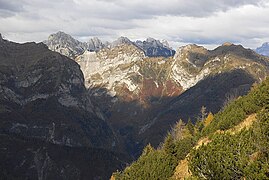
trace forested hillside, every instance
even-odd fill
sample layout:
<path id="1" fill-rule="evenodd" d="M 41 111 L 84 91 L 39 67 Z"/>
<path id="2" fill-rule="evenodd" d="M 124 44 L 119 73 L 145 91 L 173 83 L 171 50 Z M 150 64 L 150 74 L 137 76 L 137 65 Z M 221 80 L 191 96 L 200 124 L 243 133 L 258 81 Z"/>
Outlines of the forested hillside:
<path id="1" fill-rule="evenodd" d="M 201 113 L 194 125 L 190 121 L 186 124 L 181 120 L 178 121 L 167 135 L 163 143 L 155 150 L 150 144 L 146 146 L 142 154 L 137 161 L 134 162 L 123 171 L 114 173 L 111 179 L 207 179 L 269 179 L 269 164 L 268 160 L 269 156 L 269 78 L 262 83 L 254 86 L 249 94 L 229 103 L 221 111 L 214 115 L 207 112 L 205 107 L 201 107 Z"/>

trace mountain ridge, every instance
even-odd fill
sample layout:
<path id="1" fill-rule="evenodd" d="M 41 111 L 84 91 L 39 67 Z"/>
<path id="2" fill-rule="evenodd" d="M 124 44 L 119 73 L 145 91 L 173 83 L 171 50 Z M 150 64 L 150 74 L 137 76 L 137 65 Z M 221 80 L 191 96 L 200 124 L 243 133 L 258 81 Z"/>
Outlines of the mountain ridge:
<path id="1" fill-rule="evenodd" d="M 93 38 L 88 40 L 88 42 L 81 42 L 73 38 L 72 36 L 61 31 L 58 32 L 54 34 L 52 34 L 47 38 L 49 39 L 42 42 L 47 45 L 51 50 L 56 51 L 73 59 L 74 59 L 78 56 L 83 54 L 86 51 L 93 51 L 97 52 L 105 48 L 113 48 L 120 45 L 127 44 L 132 44 L 138 47 L 142 50 L 143 50 L 146 56 L 153 57 L 157 57 L 161 56 L 166 57 L 173 56 L 175 52 L 171 47 L 170 49 L 168 42 L 163 40 L 164 44 L 159 41 L 152 38 L 148 38 L 144 41 L 139 41 L 133 42 L 129 39 L 126 37 L 122 36 L 110 43 L 108 42 L 104 43 L 99 39 L 96 37 Z"/>

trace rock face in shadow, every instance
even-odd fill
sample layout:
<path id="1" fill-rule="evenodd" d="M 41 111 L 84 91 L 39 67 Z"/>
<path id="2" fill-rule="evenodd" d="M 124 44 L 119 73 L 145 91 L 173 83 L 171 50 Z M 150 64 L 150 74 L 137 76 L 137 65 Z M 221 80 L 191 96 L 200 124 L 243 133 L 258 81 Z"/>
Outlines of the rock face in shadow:
<path id="1" fill-rule="evenodd" d="M 0 135 L 1 140 L 0 145 L 1 149 L 0 150 L 0 171 L 1 179 L 45 179 L 57 179 L 61 180 L 72 179 L 90 180 L 103 179 L 109 179 L 112 172 L 125 167 L 127 159 L 126 155 L 102 149 L 85 147 L 74 147 L 62 146 L 50 143 L 34 138 L 24 138 L 16 136 L 4 135 Z"/>
<path id="2" fill-rule="evenodd" d="M 78 64 L 72 60 L 55 52 L 49 51 L 44 44 L 29 43 L 19 44 L 3 40 L 0 43 L 0 125 L 1 143 L 1 157 L 7 157 L 12 154 L 9 160 L 17 166 L 4 166 L 5 162 L 1 159 L 2 172 L 11 173 L 9 168 L 20 168 L 19 160 L 21 150 L 24 156 L 24 160 L 35 161 L 39 159 L 43 160 L 47 167 L 41 174 L 30 174 L 29 177 L 35 179 L 51 170 L 55 174 L 62 171 L 58 165 L 57 158 L 59 156 L 68 161 L 72 167 L 72 157 L 66 157 L 65 148 L 70 149 L 74 156 L 79 156 L 80 150 L 76 150 L 77 148 L 84 152 L 87 156 L 91 156 L 87 149 L 95 148 L 99 148 L 103 149 L 98 156 L 98 150 L 93 150 L 95 153 L 93 160 L 99 158 L 105 160 L 102 156 L 102 152 L 111 153 L 109 152 L 119 147 L 120 142 L 108 123 L 103 114 L 90 99 L 84 84 L 84 78 Z M 27 168 L 33 168 L 31 172 L 38 171 L 39 167 L 44 165 L 31 162 Z M 96 169 L 101 168 L 105 168 L 105 165 L 97 167 L 91 165 L 88 171 L 97 173 Z M 83 177 L 80 167 L 75 166 L 74 173 L 78 173 Z M 46 151 L 50 147 L 55 148 L 55 154 L 51 155 L 52 151 Z M 119 165 L 122 163 L 118 159 L 115 163 Z M 26 149 L 20 150 L 20 145 Z M 40 151 L 41 155 L 34 154 Z M 67 171 L 63 171 L 65 177 Z M 27 150 L 28 147 L 34 150 Z M 103 172 L 98 175 L 102 176 Z"/>

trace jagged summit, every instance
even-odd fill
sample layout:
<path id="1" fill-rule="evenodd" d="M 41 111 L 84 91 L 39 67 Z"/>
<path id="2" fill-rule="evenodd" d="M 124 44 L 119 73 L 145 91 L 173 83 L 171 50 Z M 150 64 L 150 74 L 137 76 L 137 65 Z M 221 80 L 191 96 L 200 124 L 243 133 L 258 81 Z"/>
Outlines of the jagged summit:
<path id="1" fill-rule="evenodd" d="M 49 35 L 49 38 L 47 39 L 51 40 L 55 38 L 56 37 L 60 39 L 64 39 L 63 38 L 67 39 L 71 39 L 75 40 L 71 35 L 67 34 L 66 33 L 62 31 L 58 31 L 57 33 Z"/>
<path id="2" fill-rule="evenodd" d="M 265 42 L 265 44 L 264 42 L 260 48 L 259 46 L 256 50 L 257 53 L 262 55 L 269 56 L 269 42 Z"/>
<path id="3" fill-rule="evenodd" d="M 105 48 L 113 48 L 122 45 L 132 45 L 136 46 L 144 51 L 145 55 L 149 57 L 169 57 L 174 55 L 175 51 L 170 47 L 169 48 L 169 43 L 165 40 L 160 41 L 153 38 L 148 38 L 144 41 L 139 41 L 133 42 L 126 37 L 121 36 L 117 39 L 111 43 L 107 42 L 102 42 L 99 38 L 95 37 L 87 41 L 89 42 L 81 42 L 77 40 L 70 35 L 69 35 L 64 32 L 60 31 L 50 35 L 47 40 L 42 42 L 47 45 L 49 49 L 60 53 L 73 59 L 83 54 L 85 50 L 93 52 L 93 51 L 97 52 Z"/>
<path id="4" fill-rule="evenodd" d="M 60 53 L 68 57 L 73 58 L 83 53 L 87 47 L 87 43 L 83 43 L 73 38 L 72 36 L 61 31 L 58 32 L 54 34 L 52 34 L 47 38 L 49 39 L 42 42 L 47 45 L 49 49 Z"/>
<path id="5" fill-rule="evenodd" d="M 167 41 L 164 41 L 165 44 L 161 43 L 160 41 L 150 37 L 145 40 L 146 41 L 141 41 L 139 40 L 135 42 L 136 46 L 137 46 L 142 49 L 145 53 L 146 56 L 152 57 L 156 57 L 160 56 L 167 57 L 173 56 L 175 53 L 175 51 L 169 47 L 169 45 Z"/>

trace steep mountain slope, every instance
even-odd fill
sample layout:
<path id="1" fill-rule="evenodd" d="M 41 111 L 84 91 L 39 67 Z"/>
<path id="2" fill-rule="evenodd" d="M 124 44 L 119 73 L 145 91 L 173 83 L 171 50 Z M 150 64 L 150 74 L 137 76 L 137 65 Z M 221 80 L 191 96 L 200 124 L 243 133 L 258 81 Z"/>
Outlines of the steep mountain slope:
<path id="1" fill-rule="evenodd" d="M 117 46 L 111 49 L 104 49 L 96 53 L 87 52 L 83 55 L 78 57 L 76 60 L 80 65 L 85 77 L 86 86 L 90 88 L 89 92 L 94 100 L 99 103 L 113 127 L 121 136 L 125 138 L 126 145 L 132 153 L 138 153 L 137 149 L 143 147 L 146 143 L 150 142 L 156 147 L 172 124 L 173 124 L 180 118 L 184 118 L 185 122 L 190 117 L 195 121 L 200 109 L 204 104 L 211 112 L 216 112 L 222 107 L 226 100 L 226 97 L 232 95 L 236 97 L 247 93 L 253 83 L 265 78 L 269 71 L 268 65 L 269 59 L 265 57 L 260 56 L 251 50 L 245 49 L 241 46 L 227 43 L 211 51 L 196 45 L 190 45 L 179 48 L 173 58 L 148 58 L 143 55 L 143 51 L 132 44 L 126 44 Z"/>
<path id="2" fill-rule="evenodd" d="M 58 151 L 55 153 L 60 153 L 65 146 L 86 148 L 101 148 L 109 150 L 116 148 L 120 148 L 120 143 L 101 111 L 92 103 L 85 88 L 83 75 L 78 65 L 72 60 L 55 52 L 49 51 L 44 44 L 40 43 L 39 44 L 33 43 L 18 44 L 1 39 L 0 44 L 0 132 L 1 136 L 6 137 L 4 141 L 1 137 L 1 155 L 6 156 L 10 153 L 5 145 L 5 143 L 14 148 L 17 140 L 11 140 L 13 136 L 28 140 L 21 143 L 28 147 L 35 146 L 34 150 L 42 148 L 42 142 L 46 142 L 53 145 Z M 13 160 L 20 158 L 18 154 L 14 154 Z M 33 171 L 38 170 L 37 164 L 32 167 Z M 35 142 L 39 142 L 40 146 L 35 145 Z M 74 153 L 79 153 L 79 151 L 74 150 Z M 8 171 L 11 169 L 4 169 Z"/>
<path id="3" fill-rule="evenodd" d="M 269 56 L 269 43 L 267 42 L 265 43 L 263 43 L 262 46 L 257 48 L 256 51 L 257 53 L 265 56 Z"/>
<path id="4" fill-rule="evenodd" d="M 269 179 L 268 160 L 269 156 L 268 147 L 269 113 L 268 109 L 269 91 L 269 79 L 266 79 L 261 85 L 255 86 L 249 94 L 240 98 L 232 102 L 222 110 L 213 116 L 211 113 L 199 121 L 194 125 L 189 122 L 186 124 L 181 121 L 177 122 L 167 136 L 163 144 L 156 150 L 150 145 L 146 146 L 138 160 L 134 162 L 122 172 L 118 172 L 114 173 L 111 179 L 191 179 Z"/>

